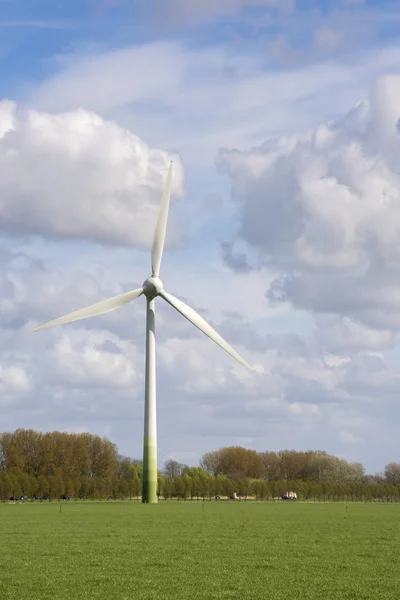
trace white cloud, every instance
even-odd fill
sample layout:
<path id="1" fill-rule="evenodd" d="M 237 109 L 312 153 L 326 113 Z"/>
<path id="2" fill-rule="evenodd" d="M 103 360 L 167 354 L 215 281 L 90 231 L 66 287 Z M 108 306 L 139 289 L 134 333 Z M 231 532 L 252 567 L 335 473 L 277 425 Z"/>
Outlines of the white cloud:
<path id="1" fill-rule="evenodd" d="M 344 430 L 339 433 L 341 441 L 345 444 L 359 444 L 362 440 L 358 437 L 352 433 L 351 433 Z"/>
<path id="2" fill-rule="evenodd" d="M 129 131 L 90 112 L 80 109 L 65 113 L 52 115 L 38 111 L 18 112 L 15 103 L 0 103 L 0 229 L 7 234 L 40 235 L 56 237 L 89 239 L 102 242 L 148 246 L 153 235 L 161 194 L 170 156 L 167 152 L 152 148 Z M 182 195 L 183 178 L 182 165 L 175 155 L 174 193 Z M 175 243 L 182 238 L 182 233 L 171 222 L 169 241 Z"/>
<path id="3" fill-rule="evenodd" d="M 2 393 L 17 393 L 26 391 L 30 389 L 31 385 L 28 375 L 23 367 L 16 365 L 0 365 L 0 389 Z"/>
<path id="4" fill-rule="evenodd" d="M 381 329 L 375 329 L 354 321 L 347 317 L 342 317 L 335 315 L 317 315 L 316 320 L 317 326 L 317 330 L 316 334 L 320 344 L 324 348 L 329 352 L 336 353 L 346 352 L 352 354 L 363 351 L 372 351 L 389 350 L 395 347 L 396 341 L 394 332 L 389 330 Z"/>
<path id="5" fill-rule="evenodd" d="M 2 138 L 7 131 L 12 130 L 14 126 L 15 108 L 15 104 L 10 101 L 5 100 L 0 103 L 0 138 Z"/>
<path id="6" fill-rule="evenodd" d="M 81 106 L 103 113 L 134 102 L 150 102 L 154 104 L 171 105 L 171 95 L 175 94 L 181 81 L 182 75 L 189 67 L 191 53 L 182 52 L 181 44 L 175 42 L 161 42 L 135 46 L 113 51 L 95 52 L 90 48 L 85 52 L 80 51 L 78 55 L 62 55 L 53 59 L 57 73 L 33 89 L 31 102 L 37 106 L 52 110 L 67 110 Z M 214 52 L 206 51 L 204 55 L 205 62 L 211 62 Z"/>
<path id="7" fill-rule="evenodd" d="M 52 351 L 53 359 L 57 368 L 58 381 L 62 378 L 67 386 L 72 385 L 110 386 L 115 389 L 122 388 L 130 388 L 142 380 L 141 368 L 137 367 L 141 364 L 140 355 L 136 349 L 127 343 L 118 345 L 110 340 L 110 334 L 95 333 L 85 334 L 84 339 L 80 335 L 79 337 L 63 332 L 62 337 L 58 338 Z M 110 351 L 111 342 L 116 348 Z"/>
<path id="8" fill-rule="evenodd" d="M 237 204 L 240 218 L 237 239 L 245 243 L 258 262 L 280 273 L 270 285 L 268 293 L 270 299 L 290 301 L 295 306 L 317 312 L 331 312 L 361 320 L 373 327 L 391 327 L 400 325 L 400 145 L 400 76 L 395 75 L 379 78 L 373 87 L 368 101 L 361 102 L 341 121 L 325 124 L 310 132 L 271 140 L 249 152 L 221 150 L 219 164 L 231 178 L 234 199 Z"/>
<path id="9" fill-rule="evenodd" d="M 194 24 L 208 19 L 234 15 L 244 8 L 254 8 L 258 7 L 273 8 L 277 7 L 286 14 L 293 10 L 294 0 L 220 0 L 216 3 L 215 0 L 192 0 L 188 2 L 184 0 L 156 0 L 151 11 L 152 19 L 158 23 L 177 24 Z"/>
<path id="10" fill-rule="evenodd" d="M 253 447 L 259 450 L 285 447 L 322 448 L 341 453 L 349 459 L 361 459 L 380 468 L 391 458 L 394 447 L 386 435 L 398 411 L 395 391 L 398 387 L 397 361 L 390 360 L 390 338 L 346 322 L 341 330 L 335 321 L 321 319 L 315 333 L 267 334 L 259 324 L 258 283 L 255 272 L 248 276 L 229 274 L 233 289 L 243 289 L 243 299 L 232 298 L 234 313 L 226 310 L 228 276 L 203 278 L 196 285 L 203 288 L 202 304 L 208 296 L 206 316 L 250 363 L 260 363 L 268 375 L 250 374 L 186 321 L 161 302 L 157 303 L 157 359 L 160 462 L 175 452 L 192 453 L 192 464 L 201 453 L 222 445 L 237 443 L 238 439 L 251 438 Z M 1 429 L 32 426 L 42 429 L 88 430 L 111 437 L 123 453 L 141 457 L 143 416 L 144 336 L 144 303 L 140 300 L 126 308 L 104 317 L 34 334 L 25 317 L 39 310 L 37 296 L 54 285 L 53 295 L 43 301 L 46 318 L 54 316 L 54 307 L 78 298 L 81 305 L 104 293 L 100 284 L 82 285 L 84 278 L 76 267 L 75 277 L 66 282 L 67 296 L 61 282 L 52 284 L 59 276 L 33 260 L 2 253 L 0 259 L 3 273 L 14 281 L 14 287 L 4 288 L 5 299 L 11 299 L 16 312 L 1 317 L 12 321 L 0 329 L 3 376 L 8 382 L 3 401 L 14 408 L 0 418 Z M 364 443 L 372 438 L 380 443 L 379 457 L 367 454 Z M 15 365 L 24 370 L 30 388 L 17 387 L 19 371 L 9 370 Z M 329 339 L 329 327 L 337 331 L 332 348 L 326 349 L 324 340 Z M 190 274 L 181 269 L 175 278 L 190 282 Z M 363 441 L 353 446 L 348 444 L 351 434 Z M 345 361 L 343 347 L 348 343 L 351 352 Z M 243 315 L 237 312 L 242 301 L 246 311 Z M 225 297 L 225 314 L 219 311 Z M 246 280 L 249 285 L 246 307 Z M 66 311 L 74 307 L 63 305 Z"/>
<path id="11" fill-rule="evenodd" d="M 346 356 L 331 355 L 327 355 L 323 357 L 323 362 L 326 366 L 335 368 L 340 367 L 340 365 L 347 363 L 351 360 L 350 358 Z"/>
<path id="12" fill-rule="evenodd" d="M 222 146 L 241 148 L 261 143 L 265 138 L 283 131 L 296 131 L 315 123 L 315 119 L 338 114 L 360 98 L 375 77 L 383 72 L 397 68 L 400 61 L 400 49 L 396 47 L 376 48 L 360 53 L 349 54 L 343 61 L 311 59 L 311 63 L 279 70 L 269 67 L 267 56 L 259 52 L 242 54 L 237 48 L 222 45 L 199 48 L 176 42 L 151 43 L 107 52 L 94 48 L 59 57 L 54 64 L 55 73 L 31 90 L 29 103 L 39 109 L 54 112 L 71 110 L 81 106 L 97 112 L 106 118 L 116 119 L 155 146 L 179 150 L 185 161 L 191 165 L 210 165 L 218 148 Z"/>
<path id="13" fill-rule="evenodd" d="M 329 27 L 324 26 L 317 29 L 315 33 L 315 41 L 318 48 L 329 50 L 334 49 L 338 47 L 342 43 L 343 39 L 342 33 L 339 31 Z"/>

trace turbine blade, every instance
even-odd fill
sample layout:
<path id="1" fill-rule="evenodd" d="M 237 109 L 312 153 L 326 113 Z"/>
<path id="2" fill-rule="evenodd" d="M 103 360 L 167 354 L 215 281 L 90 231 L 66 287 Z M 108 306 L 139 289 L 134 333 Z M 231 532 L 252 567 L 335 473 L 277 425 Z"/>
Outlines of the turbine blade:
<path id="1" fill-rule="evenodd" d="M 204 318 L 193 309 L 180 300 L 163 290 L 158 294 L 179 312 L 188 320 L 233 357 L 249 369 L 254 370 L 250 366 L 218 333 Z"/>
<path id="2" fill-rule="evenodd" d="M 58 325 L 80 320 L 85 318 L 94 316 L 109 312 L 121 307 L 138 297 L 143 293 L 143 288 L 138 288 L 138 289 L 127 292 L 99 302 L 82 309 L 73 312 L 48 322 L 34 329 L 34 331 L 37 331 Z"/>
<path id="3" fill-rule="evenodd" d="M 159 275 L 164 246 L 170 201 L 172 178 L 172 161 L 171 161 L 165 185 L 161 203 L 159 211 L 158 218 L 154 235 L 152 247 L 152 277 L 158 277 Z"/>

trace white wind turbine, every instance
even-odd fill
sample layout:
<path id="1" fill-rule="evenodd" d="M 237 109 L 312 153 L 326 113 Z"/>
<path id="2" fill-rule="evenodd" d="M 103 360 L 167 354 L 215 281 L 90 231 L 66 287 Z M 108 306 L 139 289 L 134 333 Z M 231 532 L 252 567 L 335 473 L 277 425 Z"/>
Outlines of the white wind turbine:
<path id="1" fill-rule="evenodd" d="M 151 257 L 152 263 L 152 275 L 144 281 L 142 287 L 99 302 L 90 306 L 55 319 L 38 327 L 34 331 L 40 330 L 113 311 L 134 300 L 143 294 L 146 298 L 147 304 L 146 331 L 146 350 L 145 403 L 143 457 L 143 473 L 142 502 L 149 503 L 157 503 L 157 443 L 156 420 L 156 364 L 155 341 L 155 297 L 161 297 L 193 324 L 233 357 L 251 370 L 249 365 L 196 311 L 164 290 L 162 282 L 159 277 L 161 263 L 164 246 L 171 193 L 172 165 L 171 161 L 161 203 L 153 240 Z"/>

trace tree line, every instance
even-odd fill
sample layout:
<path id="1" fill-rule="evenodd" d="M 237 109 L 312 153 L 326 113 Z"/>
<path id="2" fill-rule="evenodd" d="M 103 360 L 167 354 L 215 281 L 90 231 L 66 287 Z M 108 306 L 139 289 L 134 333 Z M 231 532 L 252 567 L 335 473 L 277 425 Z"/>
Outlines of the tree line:
<path id="1" fill-rule="evenodd" d="M 168 460 L 158 475 L 160 497 L 184 499 L 212 499 L 218 496 L 230 496 L 235 492 L 242 499 L 253 497 L 262 500 L 274 500 L 287 490 L 297 491 L 298 497 L 316 500 L 400 500 L 400 463 L 392 462 L 387 465 L 383 474 L 367 475 L 362 463 L 351 463 L 322 451 L 299 452 L 292 450 L 284 450 L 277 452 L 258 452 L 240 447 L 226 447 L 202 455 L 199 467 L 190 467 L 173 460 Z M 87 433 L 77 434 L 58 432 L 41 433 L 34 430 L 19 429 L 13 432 L 0 434 L 0 499 L 6 500 L 12 497 L 44 497 L 60 498 L 64 496 L 96 499 L 111 498 L 140 498 L 142 483 L 142 461 L 119 455 L 116 445 L 107 439 Z"/>

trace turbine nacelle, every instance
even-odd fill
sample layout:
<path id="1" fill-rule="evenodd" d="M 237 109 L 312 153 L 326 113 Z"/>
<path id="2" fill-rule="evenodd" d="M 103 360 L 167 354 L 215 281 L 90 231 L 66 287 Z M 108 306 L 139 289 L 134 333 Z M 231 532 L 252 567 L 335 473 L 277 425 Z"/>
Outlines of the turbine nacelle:
<path id="1" fill-rule="evenodd" d="M 163 284 L 159 277 L 150 277 L 145 280 L 143 284 L 142 283 L 143 293 L 147 299 L 152 300 L 159 295 L 163 288 Z"/>

